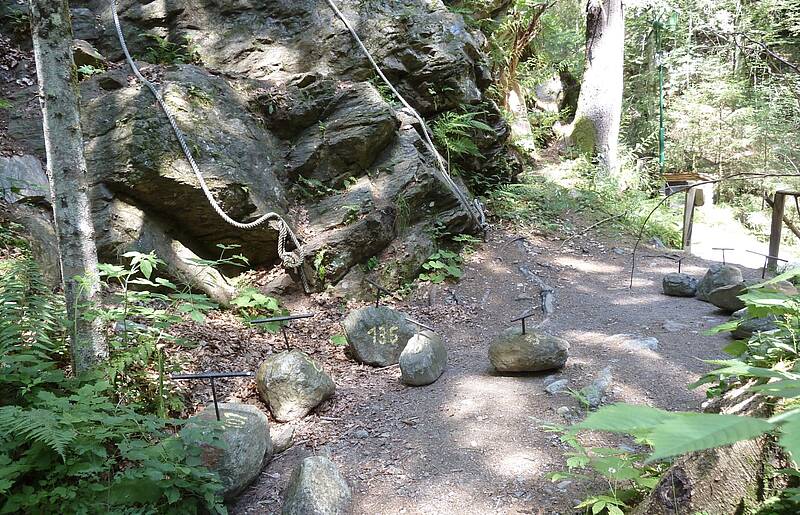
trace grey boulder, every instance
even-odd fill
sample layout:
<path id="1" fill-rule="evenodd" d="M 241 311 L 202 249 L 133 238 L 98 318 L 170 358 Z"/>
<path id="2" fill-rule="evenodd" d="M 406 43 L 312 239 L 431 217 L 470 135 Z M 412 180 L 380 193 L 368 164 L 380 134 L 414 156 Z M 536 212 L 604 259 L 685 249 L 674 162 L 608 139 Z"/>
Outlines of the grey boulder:
<path id="1" fill-rule="evenodd" d="M 708 302 L 721 309 L 731 313 L 739 310 L 745 307 L 745 303 L 738 297 L 747 291 L 747 283 L 742 283 L 724 286 L 715 289 L 708 293 L 707 298 Z"/>
<path id="2" fill-rule="evenodd" d="M 498 372 L 534 372 L 562 368 L 565 364 L 568 357 L 569 343 L 561 338 L 529 331 L 523 334 L 520 328 L 515 327 L 504 330 L 489 349 L 489 358 L 492 365 Z"/>
<path id="3" fill-rule="evenodd" d="M 726 265 L 716 264 L 711 266 L 699 283 L 697 287 L 697 299 L 708 302 L 708 295 L 714 290 L 721 287 L 739 284 L 743 282 L 743 277 L 740 269 L 731 265 Z"/>
<path id="4" fill-rule="evenodd" d="M 312 456 L 304 459 L 293 472 L 289 485 L 286 491 L 281 515 L 343 515 L 351 512 L 352 493 L 346 481 L 334 463 L 328 458 L 321 456 Z"/>
<path id="5" fill-rule="evenodd" d="M 260 366 L 256 376 L 257 388 L 262 398 L 269 406 L 272 413 L 276 420 L 284 422 L 302 418 L 321 403 L 334 395 L 336 386 L 330 376 L 322 369 L 321 365 L 306 354 L 298 350 L 292 350 L 268 357 Z"/>
<path id="6" fill-rule="evenodd" d="M 440 337 L 431 331 L 425 330 L 411 337 L 400 356 L 399 361 L 401 372 L 401 380 L 406 384 L 414 386 L 421 386 L 428 385 L 436 381 L 442 374 L 446 365 L 447 357 L 447 352 Z"/>
<path id="7" fill-rule="evenodd" d="M 730 334 L 736 339 L 740 339 L 747 340 L 756 333 L 773 331 L 778 329 L 777 320 L 777 316 L 771 315 L 766 317 L 750 318 L 747 317 L 747 309 L 744 308 L 733 313 L 732 318 L 740 320 L 737 326 Z"/>
<path id="8" fill-rule="evenodd" d="M 236 403 L 219 403 L 220 419 L 223 425 L 222 439 L 226 445 L 224 449 L 203 444 L 202 462 L 205 466 L 219 474 L 223 487 L 223 494 L 226 499 L 232 499 L 257 478 L 263 468 L 273 456 L 273 447 L 271 439 L 268 418 L 263 412 L 254 406 Z M 197 428 L 205 421 L 217 421 L 214 406 L 210 404 L 187 424 L 188 428 Z"/>
<path id="9" fill-rule="evenodd" d="M 662 281 L 662 288 L 665 295 L 680 297 L 693 297 L 697 294 L 698 280 L 684 273 L 670 273 L 665 275 Z"/>
<path id="10" fill-rule="evenodd" d="M 344 319 L 343 326 L 348 343 L 348 349 L 354 359 L 365 364 L 382 367 L 397 364 L 400 356 L 407 343 L 416 333 L 415 327 L 407 321 L 405 315 L 391 308 L 370 306 L 352 312 Z"/>
<path id="11" fill-rule="evenodd" d="M 611 367 L 604 367 L 590 384 L 582 388 L 580 392 L 588 408 L 592 409 L 596 409 L 602 404 L 607 393 L 611 386 L 613 379 L 613 375 Z"/>

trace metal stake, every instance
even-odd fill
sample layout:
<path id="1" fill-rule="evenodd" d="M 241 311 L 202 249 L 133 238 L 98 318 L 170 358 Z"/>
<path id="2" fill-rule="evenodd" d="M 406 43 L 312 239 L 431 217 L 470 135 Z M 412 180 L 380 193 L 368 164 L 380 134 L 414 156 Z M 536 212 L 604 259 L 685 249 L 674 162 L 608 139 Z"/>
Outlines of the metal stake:
<path id="1" fill-rule="evenodd" d="M 230 373 L 208 372 L 197 374 L 175 374 L 170 376 L 170 379 L 175 380 L 200 380 L 209 379 L 211 383 L 212 397 L 214 404 L 217 422 L 221 420 L 218 404 L 215 383 L 215 379 L 219 378 L 240 377 L 250 377 L 255 374 L 251 372 L 232 372 Z"/>
<path id="2" fill-rule="evenodd" d="M 435 329 L 427 325 L 409 317 L 405 317 L 406 321 L 407 321 L 424 329 L 428 330 L 435 333 Z"/>
<path id="3" fill-rule="evenodd" d="M 522 334 L 526 334 L 526 319 L 529 318 L 534 315 L 535 311 L 536 310 L 532 310 L 518 317 L 511 320 L 512 324 L 514 322 L 521 321 L 522 329 Z"/>
<path id="4" fill-rule="evenodd" d="M 765 262 L 764 266 L 762 270 L 762 279 L 765 279 L 767 269 L 769 265 L 770 260 L 780 261 L 788 263 L 788 260 L 779 258 L 779 257 L 761 253 L 755 251 L 747 250 L 747 252 L 757 255 L 765 257 Z"/>
<path id="5" fill-rule="evenodd" d="M 376 282 L 371 280 L 367 278 L 365 281 L 369 284 L 375 288 L 375 307 L 379 307 L 380 301 L 382 295 L 390 295 L 393 293 Z"/>
<path id="6" fill-rule="evenodd" d="M 280 322 L 296 320 L 315 317 L 316 313 L 302 313 L 304 314 L 291 315 L 267 318 L 252 320 L 249 322 L 252 324 L 258 324 L 276 322 Z M 281 331 L 283 336 L 287 351 L 291 350 L 287 333 L 287 326 L 283 324 L 281 326 Z"/>
<path id="7" fill-rule="evenodd" d="M 712 248 L 712 250 L 719 250 L 723 253 L 722 254 L 723 259 L 722 260 L 724 266 L 726 263 L 726 251 L 731 250 L 736 250 L 732 248 Z"/>

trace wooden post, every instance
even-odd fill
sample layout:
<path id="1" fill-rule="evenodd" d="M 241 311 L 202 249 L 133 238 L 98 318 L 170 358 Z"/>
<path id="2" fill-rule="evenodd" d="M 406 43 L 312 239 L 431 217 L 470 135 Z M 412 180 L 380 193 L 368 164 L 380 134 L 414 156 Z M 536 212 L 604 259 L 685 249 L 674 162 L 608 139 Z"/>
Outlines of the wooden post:
<path id="1" fill-rule="evenodd" d="M 684 250 L 689 250 L 691 246 L 691 242 L 696 195 L 698 190 L 691 186 L 686 189 L 686 196 L 684 209 L 684 213 L 682 237 L 682 241 L 681 248 Z"/>
<path id="2" fill-rule="evenodd" d="M 777 191 L 775 197 L 773 204 L 772 218 L 770 236 L 768 255 L 777 257 L 780 249 L 782 227 L 786 194 L 785 192 Z M 768 258 L 767 265 L 767 269 L 774 272 L 777 270 L 777 260 L 773 258 Z"/>

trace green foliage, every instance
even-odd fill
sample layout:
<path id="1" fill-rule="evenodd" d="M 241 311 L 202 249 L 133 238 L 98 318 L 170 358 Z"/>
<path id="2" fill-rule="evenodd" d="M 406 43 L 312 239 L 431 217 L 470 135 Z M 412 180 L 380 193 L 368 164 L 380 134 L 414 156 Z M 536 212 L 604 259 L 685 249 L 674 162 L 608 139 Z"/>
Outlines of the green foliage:
<path id="1" fill-rule="evenodd" d="M 600 476 L 608 483 L 608 492 L 590 496 L 574 507 L 595 514 L 605 513 L 611 515 L 621 514 L 623 509 L 629 508 L 629 504 L 638 501 L 657 485 L 659 476 L 665 468 L 663 465 L 644 465 L 644 454 L 613 448 L 594 448 L 588 449 L 582 445 L 574 433 L 565 431 L 561 428 L 549 428 L 562 434 L 561 441 L 573 449 L 567 453 L 567 470 L 553 473 L 548 476 L 553 481 L 560 481 L 566 478 L 580 480 L 590 479 L 594 476 Z"/>
<path id="2" fill-rule="evenodd" d="M 428 281 L 435 284 L 441 283 L 448 279 L 458 280 L 463 274 L 463 270 L 461 269 L 462 259 L 459 255 L 453 252 L 444 249 L 434 252 L 422 266 L 425 271 L 419 275 L 419 279 L 423 281 Z"/>
<path id="3" fill-rule="evenodd" d="M 90 77 L 93 75 L 101 74 L 105 72 L 105 70 L 91 65 L 83 65 L 76 68 L 79 74 L 79 78 L 82 79 Z"/>
<path id="4" fill-rule="evenodd" d="M 520 183 L 500 186 L 488 194 L 487 204 L 496 216 L 512 222 L 530 224 L 543 231 L 565 233 L 571 229 L 570 213 L 580 213 L 587 223 L 610 219 L 601 229 L 611 228 L 634 235 L 638 233 L 646 216 L 660 199 L 649 198 L 642 191 L 630 190 L 620 193 L 618 188 L 610 182 L 606 183 L 599 179 L 592 165 L 581 158 L 560 164 L 558 174 L 569 179 L 574 184 L 570 189 L 535 172 L 527 171 L 520 175 Z M 679 247 L 681 239 L 680 226 L 681 206 L 668 204 L 656 211 L 645 229 L 644 235 L 648 238 L 657 237 L 670 247 Z"/>
<path id="5" fill-rule="evenodd" d="M 178 432 L 182 422 L 154 416 L 137 404 L 119 402 L 120 394 L 103 376 L 108 374 L 104 371 L 78 378 L 67 377 L 63 370 L 66 342 L 63 301 L 47 289 L 34 262 L 25 256 L 0 263 L 0 371 L 0 475 L 0 512 L 5 513 L 226 513 L 220 496 L 221 486 L 218 477 L 202 466 L 200 444 L 222 446 L 218 432 L 188 427 Z M 142 256 L 137 266 L 142 272 L 142 262 L 153 262 Z"/>
<path id="6" fill-rule="evenodd" d="M 323 248 L 317 252 L 314 259 L 313 264 L 317 277 L 321 282 L 325 281 L 327 274 L 327 270 L 324 263 L 325 257 L 327 250 Z"/>
<path id="7" fill-rule="evenodd" d="M 380 264 L 378 259 L 377 256 L 371 256 L 363 265 L 363 269 L 365 272 L 369 272 L 375 270 L 379 265 Z"/>
<path id="8" fill-rule="evenodd" d="M 1 98 L 0 99 L 0 109 L 8 109 L 12 107 L 12 106 L 11 102 L 5 99 Z"/>
<path id="9" fill-rule="evenodd" d="M 201 59 L 196 46 L 192 44 L 191 39 L 185 36 L 181 43 L 174 43 L 165 38 L 155 34 L 145 33 L 140 35 L 148 42 L 143 58 L 147 62 L 155 64 L 199 64 Z"/>
<path id="10" fill-rule="evenodd" d="M 287 314 L 288 311 L 280 307 L 278 300 L 272 297 L 265 295 L 255 288 L 247 288 L 242 291 L 231 301 L 231 305 L 235 307 L 237 313 L 247 322 L 257 318 L 265 318 L 281 316 Z M 273 333 L 277 331 L 280 327 L 280 323 L 259 324 L 258 327 Z"/>
<path id="11" fill-rule="evenodd" d="M 477 132 L 494 132 L 493 128 L 478 119 L 479 116 L 487 114 L 483 112 L 466 110 L 460 113 L 449 111 L 437 118 L 432 125 L 432 131 L 436 142 L 445 150 L 448 159 L 467 156 L 482 157 L 479 149 L 474 141 Z"/>
<path id="12" fill-rule="evenodd" d="M 330 188 L 317 179 L 298 176 L 295 186 L 301 195 L 306 198 L 312 200 L 316 200 L 324 198 L 338 192 L 334 189 Z"/>
<path id="13" fill-rule="evenodd" d="M 346 346 L 348 343 L 346 336 L 341 334 L 337 334 L 330 337 L 330 342 L 335 346 L 340 346 L 338 347 Z"/>
<path id="14" fill-rule="evenodd" d="M 342 224 L 349 225 L 358 221 L 361 211 L 361 209 L 359 205 L 352 204 L 348 204 L 341 207 L 345 211 L 345 215 L 343 219 Z"/>

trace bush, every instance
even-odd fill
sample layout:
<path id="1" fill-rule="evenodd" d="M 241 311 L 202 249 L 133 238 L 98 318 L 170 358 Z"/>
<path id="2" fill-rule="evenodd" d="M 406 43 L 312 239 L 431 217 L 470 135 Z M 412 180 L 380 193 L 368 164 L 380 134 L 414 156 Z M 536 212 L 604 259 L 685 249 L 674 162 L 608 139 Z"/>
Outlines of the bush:
<path id="1" fill-rule="evenodd" d="M 222 488 L 218 476 L 201 465 L 202 444 L 222 446 L 218 430 L 205 435 L 196 429 L 180 429 L 183 423 L 155 416 L 138 404 L 118 402 L 119 393 L 106 378 L 107 370 L 76 378 L 65 375 L 66 352 L 63 299 L 50 293 L 41 278 L 36 264 L 25 256 L 0 262 L 0 513 L 226 513 L 220 494 Z"/>

